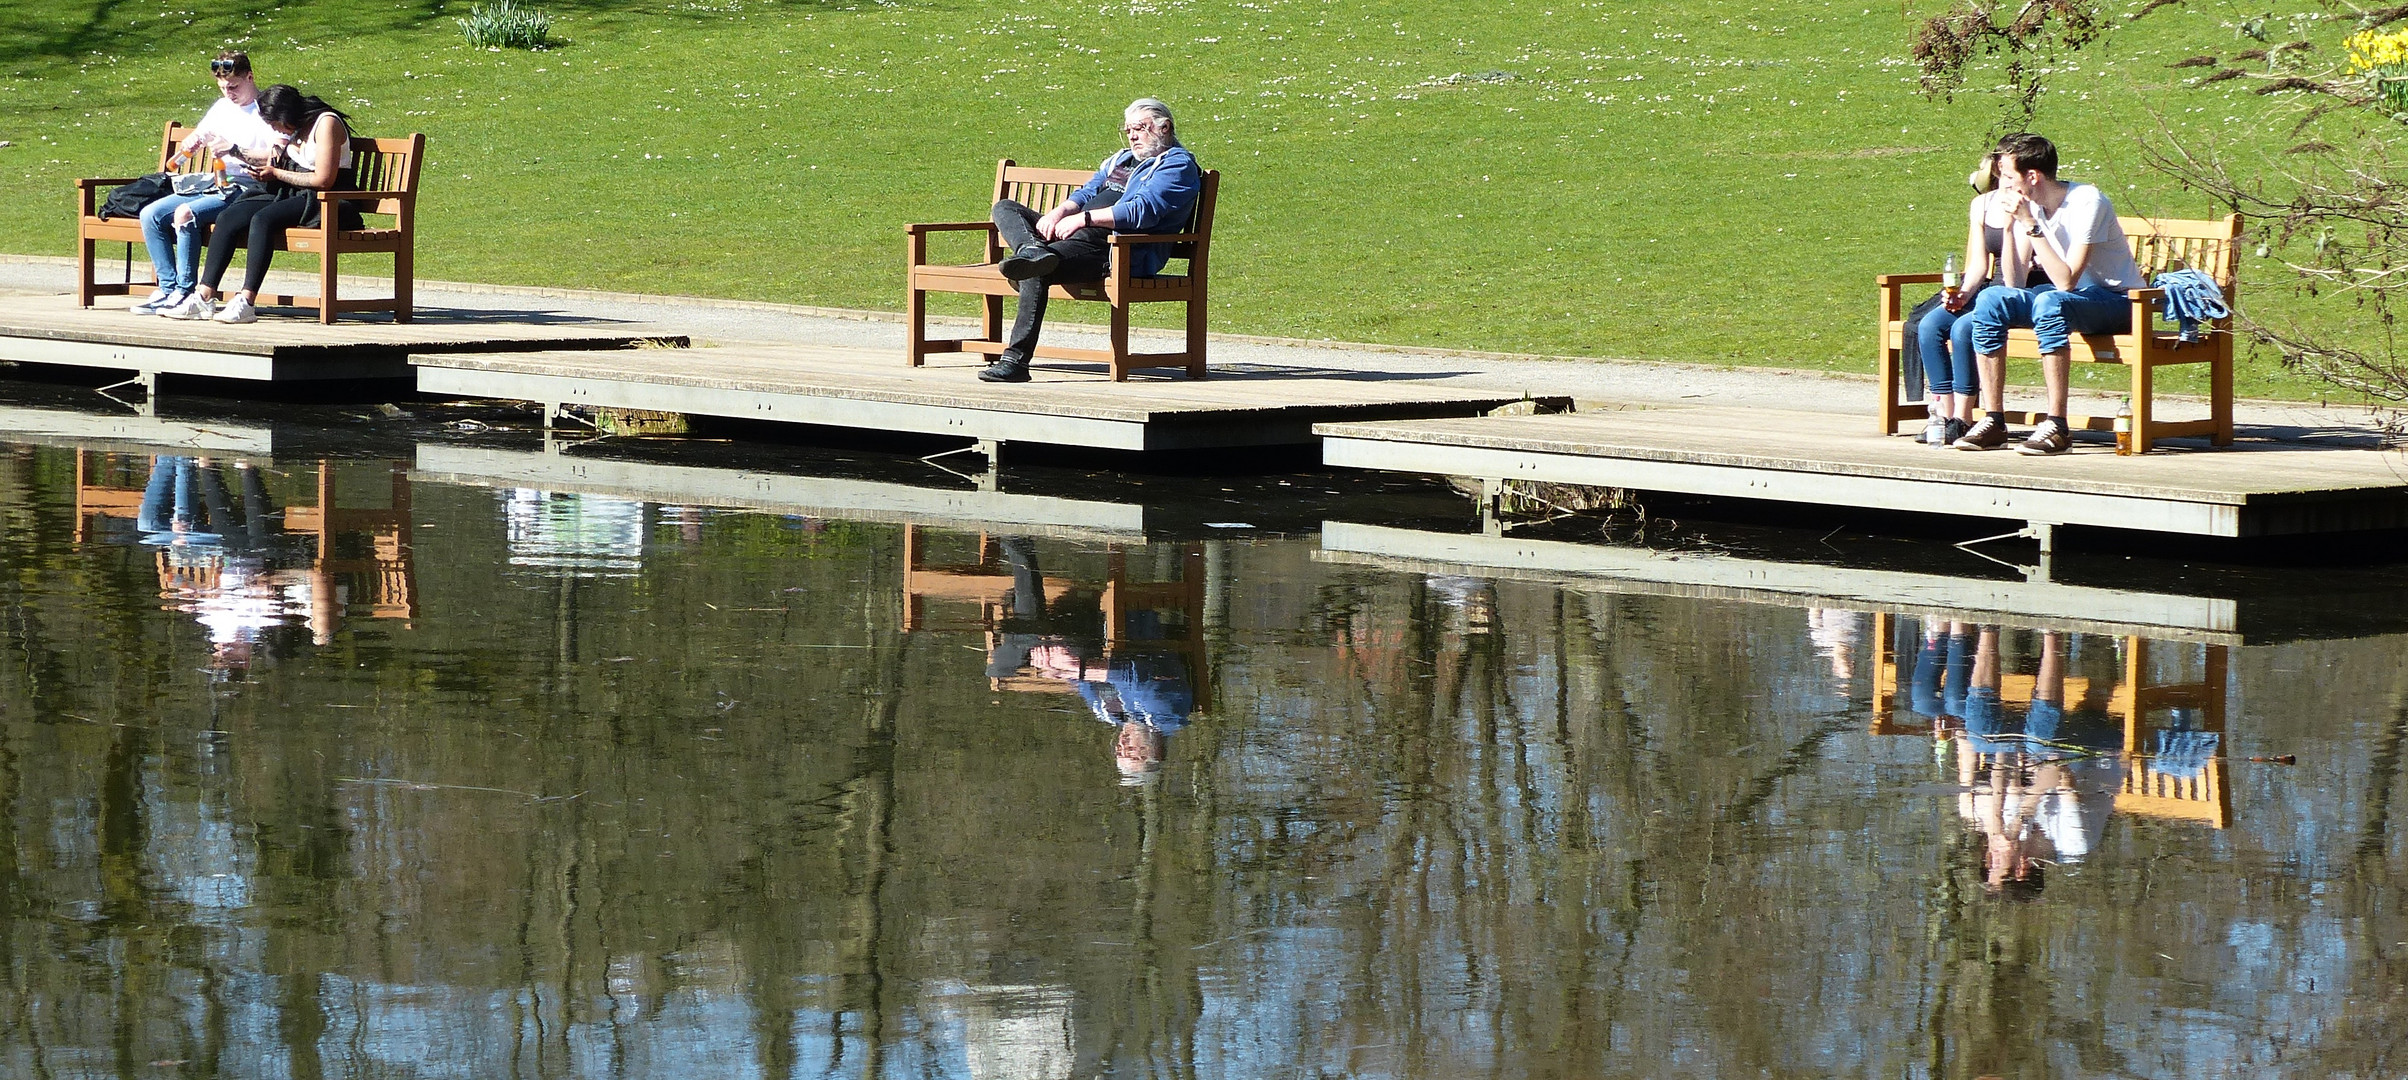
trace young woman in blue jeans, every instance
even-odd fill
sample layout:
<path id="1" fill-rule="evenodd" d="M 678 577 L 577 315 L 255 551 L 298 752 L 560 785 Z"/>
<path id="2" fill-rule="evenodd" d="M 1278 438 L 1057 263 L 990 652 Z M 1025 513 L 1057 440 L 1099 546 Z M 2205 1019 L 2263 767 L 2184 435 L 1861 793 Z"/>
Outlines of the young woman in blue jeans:
<path id="1" fill-rule="evenodd" d="M 1924 435 L 1925 444 L 1945 448 L 1971 427 L 1980 383 L 1971 337 L 1972 323 L 1961 317 L 1970 311 L 1979 293 L 1992 285 L 2023 288 L 2033 263 L 2030 238 L 2011 228 L 2009 216 L 1998 197 L 1997 155 L 1986 155 L 1968 180 L 1979 193 L 1971 200 L 1964 264 L 1965 273 L 1953 303 L 1934 308 L 1914 327 L 1933 413 Z"/>
<path id="2" fill-rule="evenodd" d="M 222 160 L 228 186 L 189 195 L 169 194 L 144 205 L 139 218 L 156 275 L 155 291 L 131 309 L 135 314 L 157 314 L 180 303 L 196 286 L 203 243 L 199 234 L 253 176 L 244 154 L 272 154 L 283 140 L 258 117 L 258 88 L 246 53 L 228 49 L 211 60 L 210 69 L 221 95 L 178 148 L 181 154 L 213 155 Z"/>

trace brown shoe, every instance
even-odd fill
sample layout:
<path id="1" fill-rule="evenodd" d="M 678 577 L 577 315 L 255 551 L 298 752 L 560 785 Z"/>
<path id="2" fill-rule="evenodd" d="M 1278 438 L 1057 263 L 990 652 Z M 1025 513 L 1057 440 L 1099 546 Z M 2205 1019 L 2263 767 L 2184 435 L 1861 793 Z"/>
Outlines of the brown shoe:
<path id="1" fill-rule="evenodd" d="M 2070 450 L 2069 434 L 2063 425 L 2052 419 L 2043 421 L 2026 441 L 2018 447 L 2018 452 L 2025 455 L 2040 456 L 2063 454 Z"/>
<path id="2" fill-rule="evenodd" d="M 2010 438 L 2005 424 L 1986 415 L 1950 445 L 1953 449 L 1972 451 L 1997 449 L 2006 445 Z"/>

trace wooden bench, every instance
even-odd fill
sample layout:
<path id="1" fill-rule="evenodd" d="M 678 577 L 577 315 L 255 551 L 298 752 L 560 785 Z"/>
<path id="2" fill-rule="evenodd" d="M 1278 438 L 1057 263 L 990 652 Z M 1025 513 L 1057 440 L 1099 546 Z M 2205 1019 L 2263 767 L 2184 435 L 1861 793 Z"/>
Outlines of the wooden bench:
<path id="1" fill-rule="evenodd" d="M 320 256 L 318 296 L 260 295 L 255 302 L 262 307 L 277 306 L 315 309 L 322 324 L 330 324 L 344 311 L 392 311 L 397 322 L 409 322 L 413 312 L 412 296 L 415 204 L 424 144 L 423 133 L 397 138 L 353 137 L 354 188 L 320 192 L 320 226 L 287 230 L 282 250 Z M 126 295 L 156 282 L 134 279 L 134 248 L 144 240 L 138 216 L 100 219 L 101 191 L 131 182 L 133 178 L 78 178 L 78 300 L 86 308 L 100 295 Z M 393 295 L 388 299 L 341 299 L 338 292 L 338 267 L 342 256 L 384 252 L 394 258 Z M 121 282 L 95 281 L 96 244 L 105 241 L 127 243 L 126 272 Z M 355 203 L 360 214 L 392 217 L 392 226 L 340 229 L 340 205 Z M 172 121 L 164 127 L 158 163 L 163 172 L 189 130 Z"/>
<path id="2" fill-rule="evenodd" d="M 1132 370 L 1181 366 L 1190 378 L 1205 378 L 1207 283 L 1210 237 L 1219 173 L 1206 169 L 1191 223 L 1186 232 L 1174 234 L 1112 234 L 1110 269 L 1103 281 L 1052 286 L 1053 299 L 1097 301 L 1109 304 L 1109 348 L 1100 350 L 1040 345 L 1036 357 L 1108 363 L 1113 381 L 1125 381 Z M 1017 298 L 1018 285 L 1002 277 L 997 265 L 1006 253 L 992 221 L 906 224 L 907 262 L 908 364 L 921 367 L 932 352 L 967 352 L 992 355 L 1003 352 L 1009 320 L 1006 302 Z M 998 163 L 991 205 L 1008 198 L 1044 212 L 1091 179 L 1092 171 L 1022 167 L 1005 158 Z M 1129 345 L 1129 310 L 1134 303 L 1181 302 L 1186 303 L 1186 348 L 1181 352 L 1133 353 Z M 974 338 L 929 340 L 925 324 L 928 292 L 973 294 L 983 297 L 982 333 Z M 984 262 L 958 265 L 929 263 L 927 247 L 931 233 L 982 230 L 985 234 Z M 1172 243 L 1172 258 L 1187 260 L 1186 274 L 1137 277 L 1131 273 L 1130 249 L 1138 244 Z"/>
<path id="3" fill-rule="evenodd" d="M 2131 369 L 2132 444 L 2137 452 L 2145 452 L 2162 438 L 2204 435 L 2219 446 L 2232 442 L 2234 336 L 2229 318 L 2200 326 L 2201 340 L 2183 343 L 2175 330 L 2157 328 L 2152 310 L 2162 291 L 2150 288 L 2131 291 L 2132 331 L 2124 334 L 2074 335 L 2070 345 L 2072 361 L 2121 364 Z M 2147 278 L 2185 267 L 2209 273 L 2223 290 L 2227 305 L 2235 307 L 2240 230 L 2238 214 L 2214 220 L 2119 217 L 2135 258 Z M 1937 285 L 1940 274 L 1878 275 L 1878 380 L 1881 388 L 1880 425 L 1886 435 L 1909 425 L 1918 431 L 1928 417 L 1926 402 L 1902 400 L 1901 348 L 1912 328 L 1903 325 L 1903 315 L 1928 294 L 1907 292 L 1907 286 Z M 2209 415 L 2206 419 L 2171 421 L 2158 418 L 2152 391 L 2156 369 L 2179 364 L 2209 364 Z M 2036 338 L 2028 328 L 2009 331 L 2007 357 L 2037 360 L 2040 356 Z M 2114 417 L 2073 415 L 2067 418 L 2075 429 L 2112 430 Z M 2009 411 L 2011 422 L 2036 423 L 2045 417 L 2043 411 Z"/>

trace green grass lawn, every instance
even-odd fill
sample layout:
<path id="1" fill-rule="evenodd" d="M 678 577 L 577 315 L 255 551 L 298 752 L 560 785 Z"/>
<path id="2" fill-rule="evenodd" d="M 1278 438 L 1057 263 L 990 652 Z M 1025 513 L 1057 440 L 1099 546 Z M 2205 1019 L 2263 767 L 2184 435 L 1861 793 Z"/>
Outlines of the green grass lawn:
<path id="1" fill-rule="evenodd" d="M 352 111 L 364 134 L 428 133 L 418 272 L 425 277 L 900 309 L 903 222 L 981 218 L 995 158 L 1087 167 L 1115 145 L 1120 106 L 1149 93 L 1172 103 L 1185 141 L 1224 178 L 1216 251 L 1216 330 L 1534 353 L 1870 370 L 1874 273 L 1934 269 L 1962 240 L 1966 174 L 2000 114 L 1985 94 L 1927 101 L 1903 55 L 1917 9 L 1792 0 L 1757 5 L 1506 0 L 1467 5 L 1362 0 L 1138 0 L 1083 9 L 1031 2 L 775 3 L 549 3 L 562 46 L 542 53 L 472 51 L 453 22 L 467 4 L 296 1 L 196 12 L 150 0 L 16 0 L 0 14 L 0 207 L 0 251 L 71 253 L 70 177 L 140 171 L 165 119 L 197 117 L 211 98 L 201 62 L 227 43 L 250 49 L 264 81 L 291 81 Z M 2207 217 L 2215 209 L 2140 168 L 2137 143 L 2153 108 L 2184 132 L 2235 132 L 2250 147 L 2262 103 L 2237 89 L 2181 90 L 2168 62 L 2234 39 L 2212 4 L 2158 13 L 2055 74 L 2038 125 L 2067 149 L 2066 176 L 2101 181 L 2124 211 Z M 2290 295 L 2275 270 L 2251 263 L 2243 295 L 2262 308 L 2346 321 Z M 2252 357 L 2239 380 L 2244 395 L 2314 396 L 2317 389 Z"/>

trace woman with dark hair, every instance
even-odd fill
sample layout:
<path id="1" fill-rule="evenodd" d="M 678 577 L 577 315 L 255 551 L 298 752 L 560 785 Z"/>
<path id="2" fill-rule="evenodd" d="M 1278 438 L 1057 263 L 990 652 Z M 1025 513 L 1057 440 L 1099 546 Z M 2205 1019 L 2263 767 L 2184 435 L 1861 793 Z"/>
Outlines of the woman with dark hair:
<path id="1" fill-rule="evenodd" d="M 197 287 L 188 299 L 161 314 L 173 319 L 247 323 L 256 321 L 255 301 L 276 248 L 289 228 L 313 228 L 319 224 L 317 191 L 351 187 L 353 157 L 347 115 L 314 96 L 306 95 L 291 85 L 277 84 L 259 93 L 260 119 L 290 140 L 280 156 L 263 155 L 249 159 L 263 187 L 228 204 L 220 213 L 209 242 L 207 259 Z M 217 289 L 237 247 L 248 242 L 243 287 L 229 298 L 221 311 L 216 304 Z M 358 211 L 346 205 L 342 212 L 344 228 L 356 228 Z"/>

